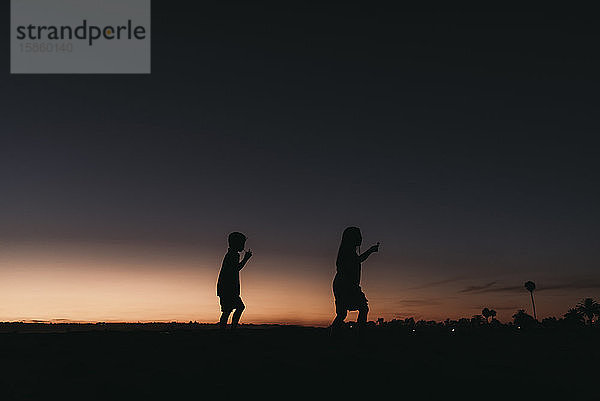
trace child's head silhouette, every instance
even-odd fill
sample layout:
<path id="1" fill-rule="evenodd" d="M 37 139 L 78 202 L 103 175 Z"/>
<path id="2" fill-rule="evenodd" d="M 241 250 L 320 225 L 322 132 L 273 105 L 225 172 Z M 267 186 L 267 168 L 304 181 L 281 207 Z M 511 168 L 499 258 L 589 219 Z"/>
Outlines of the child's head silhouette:
<path id="1" fill-rule="evenodd" d="M 362 241 L 362 237 L 360 229 L 357 227 L 349 227 L 344 230 L 340 247 L 344 248 L 349 247 L 356 247 L 361 245 Z"/>
<path id="2" fill-rule="evenodd" d="M 228 239 L 228 243 L 230 248 L 235 251 L 239 252 L 243 250 L 245 246 L 246 236 L 243 234 L 239 232 L 233 232 L 229 234 Z"/>

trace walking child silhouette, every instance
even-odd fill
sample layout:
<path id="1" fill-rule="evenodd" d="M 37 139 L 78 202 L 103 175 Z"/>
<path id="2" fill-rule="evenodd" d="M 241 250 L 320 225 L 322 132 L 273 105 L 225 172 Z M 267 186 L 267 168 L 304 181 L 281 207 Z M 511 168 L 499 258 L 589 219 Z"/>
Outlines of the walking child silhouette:
<path id="1" fill-rule="evenodd" d="M 239 273 L 253 254 L 250 250 L 245 251 L 243 259 L 240 262 L 240 257 L 239 253 L 244 250 L 245 244 L 247 238 L 244 234 L 237 232 L 231 232 L 228 237 L 229 249 L 224 257 L 217 284 L 217 295 L 219 295 L 222 314 L 220 320 L 220 327 L 223 331 L 226 327 L 230 314 L 235 310 L 232 318 L 231 329 L 235 329 L 238 325 L 241 315 L 245 308 L 240 296 L 240 284 Z"/>
<path id="2" fill-rule="evenodd" d="M 339 329 L 342 327 L 348 311 L 359 311 L 357 322 L 359 334 L 367 320 L 368 309 L 368 301 L 360 286 L 361 267 L 361 263 L 367 259 L 371 254 L 378 251 L 379 247 L 379 243 L 370 247 L 367 251 L 359 255 L 356 248 L 362 244 L 362 236 L 359 227 L 349 227 L 344 230 L 336 261 L 337 270 L 333 283 L 333 290 L 335 299 L 336 313 L 336 317 L 331 326 L 331 334 L 335 335 L 339 333 Z"/>

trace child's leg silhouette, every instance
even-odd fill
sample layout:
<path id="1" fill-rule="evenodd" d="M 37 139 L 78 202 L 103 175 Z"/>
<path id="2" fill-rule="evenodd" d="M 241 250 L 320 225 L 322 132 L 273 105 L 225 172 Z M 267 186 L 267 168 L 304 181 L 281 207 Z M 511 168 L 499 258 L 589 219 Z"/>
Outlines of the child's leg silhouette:
<path id="1" fill-rule="evenodd" d="M 226 328 L 229 317 L 232 311 L 233 310 L 226 310 L 222 312 L 222 313 L 219 324 L 220 329 L 223 330 Z"/>
<path id="2" fill-rule="evenodd" d="M 232 323 L 231 328 L 234 329 L 237 327 L 240 319 L 241 315 L 245 308 L 245 306 L 243 303 L 239 305 L 236 308 L 232 318 Z"/>
<path id="3" fill-rule="evenodd" d="M 331 325 L 333 329 L 337 329 L 342 327 L 345 319 L 347 316 L 347 310 L 345 309 L 339 308 L 336 312 L 336 317 Z"/>
<path id="4" fill-rule="evenodd" d="M 363 305 L 359 310 L 359 312 L 357 320 L 358 325 L 361 326 L 365 324 L 367 320 L 367 316 L 369 309 L 367 305 Z"/>

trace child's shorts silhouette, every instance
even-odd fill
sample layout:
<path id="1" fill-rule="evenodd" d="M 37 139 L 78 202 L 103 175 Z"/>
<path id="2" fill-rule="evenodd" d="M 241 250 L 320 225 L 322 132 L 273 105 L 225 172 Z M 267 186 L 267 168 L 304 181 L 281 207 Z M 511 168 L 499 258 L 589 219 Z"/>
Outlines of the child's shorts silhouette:
<path id="1" fill-rule="evenodd" d="M 336 310 L 343 311 L 353 311 L 362 309 L 368 306 L 368 301 L 360 286 L 358 285 L 341 285 L 338 283 L 334 283 L 334 293 Z"/>
<path id="2" fill-rule="evenodd" d="M 236 295 L 231 296 L 220 296 L 221 311 L 226 313 L 231 311 L 235 309 L 240 310 L 244 310 L 245 306 L 241 299 L 241 297 Z"/>

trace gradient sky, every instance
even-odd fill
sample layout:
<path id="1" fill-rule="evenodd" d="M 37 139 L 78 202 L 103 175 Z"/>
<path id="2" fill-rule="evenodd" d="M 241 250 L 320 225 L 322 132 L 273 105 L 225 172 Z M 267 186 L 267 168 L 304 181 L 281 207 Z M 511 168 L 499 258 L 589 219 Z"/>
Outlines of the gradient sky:
<path id="1" fill-rule="evenodd" d="M 569 14 L 565 9 L 515 13 L 490 11 L 390 10 L 331 3 L 259 6 L 218 1 L 194 6 L 194 13 L 175 2 L 153 2 L 151 76 L 138 75 L 9 75 L 9 40 L 0 41 L 3 70 L 0 76 L 0 321 L 65 319 L 89 321 L 218 320 L 219 306 L 214 287 L 230 230 L 246 232 L 254 256 L 242 273 L 242 296 L 247 306 L 242 322 L 328 324 L 334 313 L 331 285 L 341 232 L 348 225 L 362 228 L 365 248 L 380 240 L 382 249 L 363 264 L 362 286 L 370 302 L 370 317 L 439 319 L 470 316 L 489 306 L 505 321 L 520 307 L 532 312 L 523 282 L 536 281 L 538 317 L 563 314 L 582 297 L 600 297 L 598 148 L 600 68 L 596 22 L 591 15 Z M 2 19 L 9 21 L 9 4 L 1 5 Z"/>

